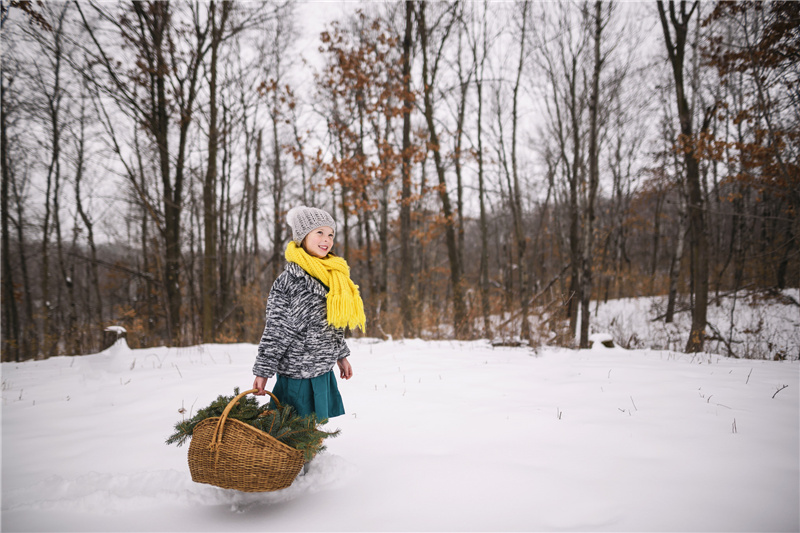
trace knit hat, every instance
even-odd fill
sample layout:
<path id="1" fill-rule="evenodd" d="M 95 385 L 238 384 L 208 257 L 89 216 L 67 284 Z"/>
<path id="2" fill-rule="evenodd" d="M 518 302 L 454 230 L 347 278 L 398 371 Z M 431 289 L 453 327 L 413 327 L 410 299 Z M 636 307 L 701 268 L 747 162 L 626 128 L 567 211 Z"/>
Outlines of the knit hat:
<path id="1" fill-rule="evenodd" d="M 312 207 L 302 206 L 298 206 L 289 210 L 286 216 L 288 223 L 292 230 L 292 239 L 296 244 L 300 245 L 305 237 L 313 230 L 320 227 L 327 226 L 336 229 L 336 224 L 332 216 L 324 210 Z"/>

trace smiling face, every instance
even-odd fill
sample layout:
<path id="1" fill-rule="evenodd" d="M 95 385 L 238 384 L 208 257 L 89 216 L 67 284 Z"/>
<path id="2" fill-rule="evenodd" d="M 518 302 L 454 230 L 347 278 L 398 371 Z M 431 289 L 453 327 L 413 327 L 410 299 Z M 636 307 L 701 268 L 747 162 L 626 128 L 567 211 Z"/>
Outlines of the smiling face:
<path id="1" fill-rule="evenodd" d="M 303 241 L 302 246 L 306 252 L 315 257 L 319 258 L 323 258 L 332 250 L 335 234 L 333 228 L 327 226 L 323 226 L 310 231 Z"/>

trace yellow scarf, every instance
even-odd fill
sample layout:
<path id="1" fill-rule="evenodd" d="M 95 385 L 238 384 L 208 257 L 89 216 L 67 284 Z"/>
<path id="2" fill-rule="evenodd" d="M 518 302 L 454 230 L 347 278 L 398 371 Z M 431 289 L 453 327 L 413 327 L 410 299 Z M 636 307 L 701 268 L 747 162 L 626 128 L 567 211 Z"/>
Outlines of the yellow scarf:
<path id="1" fill-rule="evenodd" d="M 329 324 L 337 328 L 343 328 L 347 326 L 354 330 L 357 326 L 365 331 L 365 316 L 363 302 L 360 296 L 358 287 L 350 278 L 350 268 L 344 259 L 339 257 L 330 255 L 321 259 L 308 254 L 304 249 L 293 241 L 289 241 L 285 253 L 286 260 L 297 264 L 306 272 L 326 285 L 329 289 L 327 296 L 327 319 Z"/>

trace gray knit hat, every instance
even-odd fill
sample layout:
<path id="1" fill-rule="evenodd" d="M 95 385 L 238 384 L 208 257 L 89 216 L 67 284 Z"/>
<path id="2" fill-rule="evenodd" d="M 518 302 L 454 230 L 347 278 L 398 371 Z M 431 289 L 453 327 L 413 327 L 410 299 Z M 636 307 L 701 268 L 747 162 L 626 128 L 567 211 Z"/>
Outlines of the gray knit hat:
<path id="1" fill-rule="evenodd" d="M 288 223 L 292 230 L 292 239 L 299 246 L 305 237 L 313 230 L 320 227 L 328 226 L 336 230 L 336 224 L 332 216 L 324 210 L 312 207 L 302 206 L 298 206 L 289 210 L 286 217 Z"/>

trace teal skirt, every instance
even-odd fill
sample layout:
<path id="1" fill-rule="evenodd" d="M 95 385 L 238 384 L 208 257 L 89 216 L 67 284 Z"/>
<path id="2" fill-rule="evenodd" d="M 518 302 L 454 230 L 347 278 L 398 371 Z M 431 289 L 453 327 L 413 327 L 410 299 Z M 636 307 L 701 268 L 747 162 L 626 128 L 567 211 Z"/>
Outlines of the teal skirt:
<path id="1" fill-rule="evenodd" d="M 286 377 L 282 375 L 277 375 L 277 380 L 272 392 L 282 404 L 292 405 L 297 411 L 300 416 L 305 416 L 311 413 L 316 413 L 318 421 L 322 421 L 345 413 L 343 402 L 336 381 L 335 372 L 332 370 L 327 373 L 317 377 L 308 379 L 295 379 Z"/>

